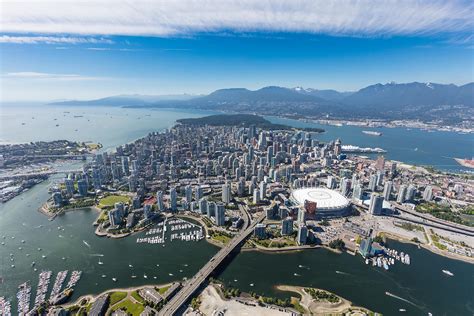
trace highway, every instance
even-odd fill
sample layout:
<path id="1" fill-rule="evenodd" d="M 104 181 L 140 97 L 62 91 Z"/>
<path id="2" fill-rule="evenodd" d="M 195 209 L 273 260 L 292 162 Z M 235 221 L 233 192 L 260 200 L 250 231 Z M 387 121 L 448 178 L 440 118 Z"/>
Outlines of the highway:
<path id="1" fill-rule="evenodd" d="M 391 214 L 385 215 L 388 216 L 417 224 L 420 224 L 443 230 L 460 234 L 468 236 L 474 236 L 474 230 L 470 227 L 446 221 L 411 210 L 397 203 L 392 202 L 392 205 L 399 211 L 401 215 Z M 368 212 L 368 206 L 360 204 L 356 204 L 356 206 L 362 208 Z M 408 214 L 417 218 L 418 219 L 414 219 L 410 217 L 402 216 L 404 213 Z"/>
<path id="2" fill-rule="evenodd" d="M 175 315 L 179 309 L 183 306 L 206 280 L 210 275 L 232 251 L 238 247 L 248 236 L 252 234 L 255 226 L 265 218 L 265 214 L 263 214 L 249 225 L 249 222 L 244 220 L 246 222 L 243 227 L 241 232 L 237 235 L 223 248 L 215 255 L 211 259 L 193 278 L 188 280 L 177 294 L 163 307 L 159 313 L 159 315 L 168 316 Z"/>
<path id="3" fill-rule="evenodd" d="M 466 234 L 472 236 L 474 235 L 474 228 L 467 226 L 439 219 L 433 216 L 417 212 L 392 201 L 392 205 L 401 212 L 407 213 L 413 216 L 415 216 L 429 222 L 438 224 L 447 227 L 454 229 L 454 231 Z"/>

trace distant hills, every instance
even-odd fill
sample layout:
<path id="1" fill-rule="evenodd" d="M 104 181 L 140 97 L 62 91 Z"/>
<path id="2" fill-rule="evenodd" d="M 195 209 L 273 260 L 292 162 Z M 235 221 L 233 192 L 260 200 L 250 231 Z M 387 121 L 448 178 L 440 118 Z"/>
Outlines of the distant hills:
<path id="1" fill-rule="evenodd" d="M 244 113 L 252 113 L 268 115 L 283 115 L 297 117 L 323 117 L 342 118 L 403 119 L 420 119 L 426 121 L 431 121 L 435 120 L 449 123 L 470 120 L 474 117 L 474 82 L 459 86 L 451 84 L 421 83 L 399 83 L 376 84 L 366 87 L 355 92 L 341 92 L 334 90 L 305 89 L 300 87 L 290 88 L 271 86 L 255 90 L 250 90 L 243 88 L 234 88 L 217 90 L 206 96 L 179 95 L 175 96 L 151 96 L 131 95 L 110 97 L 96 100 L 56 102 L 55 105 L 91 105 L 141 107 L 168 107 L 191 108 Z"/>
<path id="2" fill-rule="evenodd" d="M 135 94 L 133 95 L 121 95 L 108 97 L 92 100 L 86 100 L 82 101 L 76 100 L 62 101 L 50 103 L 52 105 L 62 105 L 85 106 L 142 106 L 153 105 L 156 103 L 170 101 L 183 101 L 198 97 L 195 95 L 184 94 L 176 95 L 141 95 Z"/>

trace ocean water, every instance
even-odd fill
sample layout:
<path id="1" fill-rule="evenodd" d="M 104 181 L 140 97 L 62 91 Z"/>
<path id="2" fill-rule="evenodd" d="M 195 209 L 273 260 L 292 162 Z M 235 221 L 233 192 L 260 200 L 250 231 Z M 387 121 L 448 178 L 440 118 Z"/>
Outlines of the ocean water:
<path id="1" fill-rule="evenodd" d="M 25 281 L 31 281 L 33 301 L 39 274 L 30 265 L 35 260 L 38 270 L 51 270 L 56 273 L 62 270 L 81 269 L 84 275 L 76 288 L 73 298 L 90 293 L 98 293 L 111 288 L 164 283 L 192 276 L 218 249 L 204 241 L 189 243 L 177 241 L 165 246 L 135 244 L 135 236 L 118 240 L 96 237 L 92 223 L 98 214 L 88 209 L 71 212 L 50 221 L 36 210 L 48 199 L 47 187 L 62 175 L 58 175 L 0 206 L 0 238 L 4 237 L 5 246 L 0 246 L 0 294 L 12 299 L 16 311 L 16 286 Z M 337 255 L 325 250 L 314 250 L 275 255 L 256 252 L 242 252 L 223 271 L 220 277 L 243 290 L 283 297 L 289 294 L 276 291 L 273 286 L 280 284 L 311 286 L 328 289 L 358 304 L 388 315 L 398 314 L 398 308 L 404 308 L 409 315 L 426 315 L 431 312 L 435 315 L 473 315 L 474 272 L 473 265 L 445 258 L 411 246 L 394 242 L 393 247 L 408 252 L 412 257 L 412 265 L 406 266 L 399 264 L 387 271 L 366 266 L 358 256 Z M 106 150 L 132 141 L 151 132 L 171 127 L 178 118 L 205 116 L 213 112 L 162 109 L 158 110 L 88 107 L 64 107 L 36 106 L 16 108 L 17 107 L 0 107 L 0 142 L 23 142 L 60 139 L 101 142 Z M 385 148 L 387 157 L 413 163 L 458 169 L 447 156 L 470 157 L 473 148 L 471 135 L 400 129 L 382 129 L 383 137 L 373 137 L 361 133 L 362 128 L 322 126 L 327 132 L 316 137 L 323 141 L 341 138 L 344 144 Z M 274 121 L 301 126 L 302 122 L 272 118 Z M 440 269 L 448 269 L 456 275 L 451 278 L 443 274 Z M 410 302 L 387 296 L 384 292 L 389 292 Z M 98 265 L 99 258 L 104 264 Z"/>

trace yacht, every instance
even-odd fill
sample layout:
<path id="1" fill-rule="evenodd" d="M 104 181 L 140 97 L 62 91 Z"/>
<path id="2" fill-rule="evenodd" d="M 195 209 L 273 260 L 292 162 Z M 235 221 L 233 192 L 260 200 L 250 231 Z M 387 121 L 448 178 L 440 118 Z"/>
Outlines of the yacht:
<path id="1" fill-rule="evenodd" d="M 117 280 L 116 278 L 112 278 L 112 279 L 115 283 Z"/>
<path id="2" fill-rule="evenodd" d="M 448 270 L 444 270 L 443 268 L 442 272 L 449 276 L 454 276 L 454 274 Z"/>

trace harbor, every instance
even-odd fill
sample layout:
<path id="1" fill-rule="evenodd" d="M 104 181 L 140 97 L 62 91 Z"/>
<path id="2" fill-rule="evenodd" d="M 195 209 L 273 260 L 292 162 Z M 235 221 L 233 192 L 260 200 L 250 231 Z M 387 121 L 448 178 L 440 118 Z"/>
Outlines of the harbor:
<path id="1" fill-rule="evenodd" d="M 201 226 L 179 218 L 170 217 L 172 218 L 166 218 L 164 221 L 157 224 L 145 232 L 145 237 L 140 237 L 136 238 L 136 243 L 139 244 L 147 243 L 148 244 L 162 244 L 164 248 L 166 240 L 172 241 L 176 240 L 187 241 L 199 241 L 204 238 L 203 229 Z M 168 232 L 168 236 L 166 236 L 166 232 Z"/>
<path id="2" fill-rule="evenodd" d="M 48 292 L 52 271 L 42 271 L 37 278 L 39 279 L 36 292 L 36 296 L 31 309 L 31 288 L 30 281 L 23 282 L 18 286 L 18 290 L 16 295 L 17 301 L 17 309 L 18 315 L 34 314 L 34 312 L 44 304 L 47 303 Z M 70 297 L 76 285 L 80 279 L 83 271 L 73 271 L 70 279 L 67 285 L 63 291 L 61 291 L 62 285 L 67 275 L 68 271 L 62 271 L 57 274 L 55 282 L 50 293 L 48 303 L 54 305 L 65 303 Z M 0 315 L 5 316 L 11 316 L 11 301 L 7 298 L 2 296 L 0 299 Z"/>

